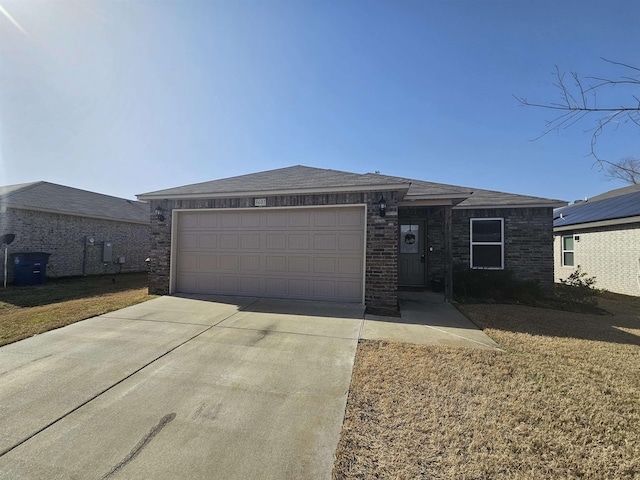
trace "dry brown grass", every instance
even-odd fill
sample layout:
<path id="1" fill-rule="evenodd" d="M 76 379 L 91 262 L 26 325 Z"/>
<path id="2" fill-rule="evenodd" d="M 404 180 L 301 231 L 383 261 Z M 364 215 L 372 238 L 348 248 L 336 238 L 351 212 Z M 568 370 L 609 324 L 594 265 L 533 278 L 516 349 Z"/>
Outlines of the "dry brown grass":
<path id="1" fill-rule="evenodd" d="M 24 287 L 10 287 L 6 289 L 0 289 L 0 345 L 11 343 L 37 334 L 148 300 L 154 297 L 147 295 L 146 274 L 123 274 L 116 276 L 104 276 L 63 279 L 55 281 L 49 281 L 43 285 Z"/>
<path id="2" fill-rule="evenodd" d="M 359 344 L 346 414 L 334 469 L 334 479 L 396 479 L 441 478 L 479 479 L 548 478 L 627 479 L 640 478 L 640 298 L 606 295 L 599 304 L 612 315 L 590 315 L 511 305 L 467 305 L 460 309 L 504 347 L 506 352 L 455 349 L 442 347 L 366 341 Z"/>

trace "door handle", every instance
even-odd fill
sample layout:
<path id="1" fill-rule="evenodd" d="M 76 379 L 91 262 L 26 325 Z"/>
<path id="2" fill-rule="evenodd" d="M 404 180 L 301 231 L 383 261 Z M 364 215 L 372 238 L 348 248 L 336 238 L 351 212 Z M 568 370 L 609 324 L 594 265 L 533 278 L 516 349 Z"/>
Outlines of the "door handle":
<path id="1" fill-rule="evenodd" d="M 425 263 L 425 254 L 421 254 L 421 258 L 420 259 L 421 263 Z"/>

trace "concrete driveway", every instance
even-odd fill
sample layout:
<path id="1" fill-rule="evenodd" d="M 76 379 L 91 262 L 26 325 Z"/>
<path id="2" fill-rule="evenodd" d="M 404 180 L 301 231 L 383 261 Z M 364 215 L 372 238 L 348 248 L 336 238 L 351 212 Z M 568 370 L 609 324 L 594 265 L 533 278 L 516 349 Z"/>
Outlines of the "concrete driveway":
<path id="1" fill-rule="evenodd" d="M 356 347 L 364 316 L 363 306 L 319 303 L 212 297 L 163 297 L 31 338 L 0 349 L 0 478 L 21 479 L 139 479 L 143 478 L 164 479 L 318 479 L 331 477 L 333 458 L 342 423 Z"/>

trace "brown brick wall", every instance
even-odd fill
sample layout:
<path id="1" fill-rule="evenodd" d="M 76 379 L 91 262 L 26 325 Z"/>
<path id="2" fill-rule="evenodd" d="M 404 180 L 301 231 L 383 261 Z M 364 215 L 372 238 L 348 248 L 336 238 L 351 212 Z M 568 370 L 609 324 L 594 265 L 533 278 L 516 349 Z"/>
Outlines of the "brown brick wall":
<path id="1" fill-rule="evenodd" d="M 365 285 L 365 302 L 369 310 L 378 313 L 397 313 L 397 192 L 383 192 L 388 205 L 385 217 L 380 217 L 377 203 L 381 196 L 380 192 L 361 192 L 317 195 L 296 195 L 267 197 L 267 207 L 286 207 L 307 206 L 367 204 L 367 231 Z M 254 208 L 254 197 L 235 198 L 188 200 L 164 200 L 152 202 L 151 211 L 159 204 L 164 210 L 165 222 L 160 222 L 153 216 L 151 223 L 149 290 L 151 294 L 168 294 L 170 289 L 171 213 L 173 209 L 230 208 Z"/>
<path id="2" fill-rule="evenodd" d="M 0 214 L 0 233 L 12 233 L 16 235 L 14 242 L 8 247 L 9 254 L 20 252 L 45 252 L 51 254 L 47 267 L 47 277 L 60 277 L 146 271 L 147 267 L 145 260 L 149 253 L 149 225 L 35 211 L 10 208 Z M 102 255 L 104 242 L 112 242 L 113 262 L 104 264 Z M 13 281 L 13 264 L 9 260 L 9 281 Z M 125 263 L 121 265 L 115 262 L 120 256 L 125 256 Z M 93 238 L 94 242 L 90 243 L 89 238 Z"/>
<path id="3" fill-rule="evenodd" d="M 538 281 L 543 288 L 551 289 L 553 285 L 554 274 L 553 255 L 553 212 L 551 208 L 510 208 L 506 209 L 481 209 L 453 210 L 453 250 L 454 262 L 470 266 L 470 218 L 504 218 L 505 248 L 504 252 L 505 268 L 513 271 L 518 279 Z"/>

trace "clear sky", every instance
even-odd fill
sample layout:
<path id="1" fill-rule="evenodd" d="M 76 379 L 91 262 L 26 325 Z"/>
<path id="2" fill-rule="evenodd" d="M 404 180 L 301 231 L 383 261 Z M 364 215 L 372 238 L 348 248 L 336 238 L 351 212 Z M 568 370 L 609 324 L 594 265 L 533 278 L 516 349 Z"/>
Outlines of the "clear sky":
<path id="1" fill-rule="evenodd" d="M 279 0 L 130 0 L 0 0 L 0 5 L 16 23 L 0 12 L 0 185 L 42 180 L 127 198 L 150 191 L 299 164 L 362 173 L 379 170 L 383 174 L 567 200 L 593 196 L 625 184 L 607 180 L 588 155 L 593 119 L 534 141 L 554 114 L 519 105 L 514 94 L 532 101 L 555 102 L 559 99 L 552 74 L 555 66 L 584 75 L 615 75 L 629 73 L 602 62 L 601 57 L 640 66 L 638 27 L 640 2 L 612 0 L 359 1 Z M 601 138 L 600 154 L 612 160 L 639 155 L 640 128 L 623 125 Z"/>

